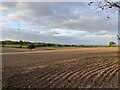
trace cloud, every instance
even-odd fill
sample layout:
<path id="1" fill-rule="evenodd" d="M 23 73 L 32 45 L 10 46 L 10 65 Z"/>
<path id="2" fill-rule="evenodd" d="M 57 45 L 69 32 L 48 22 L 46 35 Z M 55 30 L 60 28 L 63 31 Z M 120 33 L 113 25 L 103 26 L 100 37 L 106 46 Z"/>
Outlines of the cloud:
<path id="1" fill-rule="evenodd" d="M 107 19 L 106 17 L 107 15 L 105 12 L 101 13 L 97 13 L 89 7 L 87 3 L 83 2 L 79 3 L 68 3 L 64 2 L 60 3 L 53 2 L 49 3 L 39 2 L 34 2 L 30 3 L 24 2 L 25 3 L 19 2 L 15 2 L 17 3 L 3 3 L 3 7 L 1 8 L 2 12 L 2 15 L 1 15 L 3 23 L 3 27 L 5 27 L 4 36 L 7 40 L 7 38 L 16 39 L 17 41 L 17 34 L 16 30 L 18 29 L 18 21 L 20 26 L 21 27 L 19 27 L 22 34 L 21 35 L 21 39 L 25 40 L 36 41 L 50 42 L 59 43 L 65 43 L 88 44 L 105 44 L 110 40 L 115 40 L 116 42 L 116 38 L 115 36 L 117 33 L 117 14 L 111 15 L 111 19 Z M 99 39 L 105 40 L 103 41 L 99 41 Z M 13 33 L 16 33 L 16 35 L 13 35 Z M 94 40 L 94 42 L 92 42 L 89 41 Z"/>

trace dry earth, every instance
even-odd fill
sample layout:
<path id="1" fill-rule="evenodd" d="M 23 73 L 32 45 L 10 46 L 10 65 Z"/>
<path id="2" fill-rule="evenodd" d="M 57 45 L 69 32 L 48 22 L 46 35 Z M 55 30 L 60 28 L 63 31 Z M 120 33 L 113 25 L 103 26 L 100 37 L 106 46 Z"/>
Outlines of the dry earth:
<path id="1" fill-rule="evenodd" d="M 3 75 L 3 85 L 6 85 L 11 87 L 28 88 L 91 88 L 118 88 L 118 70 L 119 72 L 118 63 L 118 52 L 117 48 L 82 48 L 78 49 L 60 50 L 48 50 L 44 51 L 36 50 L 31 52 L 18 49 L 8 49 L 7 53 L 7 49 L 3 49 L 3 53 L 1 53 L 2 57 Z"/>

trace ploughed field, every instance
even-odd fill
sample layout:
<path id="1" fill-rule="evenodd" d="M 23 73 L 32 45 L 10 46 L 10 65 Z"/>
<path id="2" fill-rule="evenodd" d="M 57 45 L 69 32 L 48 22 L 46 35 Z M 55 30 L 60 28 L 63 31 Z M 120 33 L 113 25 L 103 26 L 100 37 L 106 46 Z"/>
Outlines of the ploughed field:
<path id="1" fill-rule="evenodd" d="M 79 49 L 59 50 L 46 50 L 39 51 L 41 50 L 35 50 L 31 52 L 27 51 L 22 51 L 18 49 L 14 49 L 8 50 L 10 52 L 7 52 L 7 49 L 3 49 L 4 52 L 1 54 L 3 59 L 2 58 L 3 74 L 2 72 L 3 78 L 3 85 L 11 87 L 24 88 L 91 88 L 89 87 L 96 88 L 118 88 L 118 70 L 119 72 L 118 63 L 118 52 L 117 48 L 79 48 Z"/>

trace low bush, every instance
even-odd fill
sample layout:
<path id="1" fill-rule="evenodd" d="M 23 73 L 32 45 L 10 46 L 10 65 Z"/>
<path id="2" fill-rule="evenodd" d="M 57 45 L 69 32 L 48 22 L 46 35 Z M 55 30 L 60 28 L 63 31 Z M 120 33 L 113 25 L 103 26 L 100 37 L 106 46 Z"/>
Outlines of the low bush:
<path id="1" fill-rule="evenodd" d="M 32 51 L 32 49 L 35 49 L 35 45 L 34 44 L 30 44 L 26 47 Z"/>

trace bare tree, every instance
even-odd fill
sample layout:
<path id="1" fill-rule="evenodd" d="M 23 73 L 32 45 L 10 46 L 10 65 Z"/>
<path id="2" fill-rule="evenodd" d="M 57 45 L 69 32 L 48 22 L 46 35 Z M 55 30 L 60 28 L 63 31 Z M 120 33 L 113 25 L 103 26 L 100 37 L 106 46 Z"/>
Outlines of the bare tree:
<path id="1" fill-rule="evenodd" d="M 120 0 L 113 1 L 111 0 L 100 0 L 102 1 L 94 2 L 89 2 L 88 5 L 90 6 L 95 3 L 97 6 L 96 10 L 97 9 L 101 9 L 101 11 L 107 10 L 111 9 L 115 11 L 118 11 L 118 14 L 120 14 Z M 117 34 L 118 40 L 120 40 L 120 36 L 118 35 Z M 108 19 L 111 17 L 107 16 Z"/>
<path id="2" fill-rule="evenodd" d="M 117 34 L 118 40 L 120 40 L 120 36 L 118 35 Z"/>
<path id="3" fill-rule="evenodd" d="M 97 3 L 99 9 L 104 10 L 113 8 L 118 10 L 116 11 L 119 11 L 120 13 L 120 1 L 112 2 L 112 0 L 100 0 L 102 1 L 95 2 L 91 2 L 87 5 L 91 6 L 93 3 Z"/>

